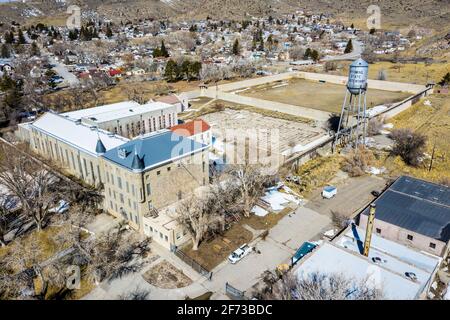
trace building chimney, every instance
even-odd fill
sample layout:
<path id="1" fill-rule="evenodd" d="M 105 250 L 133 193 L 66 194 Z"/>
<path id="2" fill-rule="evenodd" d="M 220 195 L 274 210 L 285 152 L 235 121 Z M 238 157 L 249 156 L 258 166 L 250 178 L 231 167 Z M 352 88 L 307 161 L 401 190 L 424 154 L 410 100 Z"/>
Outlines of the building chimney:
<path id="1" fill-rule="evenodd" d="M 365 238 L 363 255 L 367 257 L 369 253 L 372 235 L 373 230 L 374 218 L 375 218 L 376 206 L 373 202 L 371 205 L 370 203 L 370 207 L 366 229 L 366 234 Z"/>

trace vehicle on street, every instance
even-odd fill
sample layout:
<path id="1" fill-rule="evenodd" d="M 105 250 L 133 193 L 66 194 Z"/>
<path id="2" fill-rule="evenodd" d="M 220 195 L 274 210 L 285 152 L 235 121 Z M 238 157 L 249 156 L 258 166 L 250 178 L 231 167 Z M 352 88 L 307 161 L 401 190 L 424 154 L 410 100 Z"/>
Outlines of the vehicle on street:
<path id="1" fill-rule="evenodd" d="M 247 244 L 245 244 L 241 246 L 229 255 L 228 260 L 233 264 L 237 263 L 239 261 L 247 255 L 254 249 Z"/>

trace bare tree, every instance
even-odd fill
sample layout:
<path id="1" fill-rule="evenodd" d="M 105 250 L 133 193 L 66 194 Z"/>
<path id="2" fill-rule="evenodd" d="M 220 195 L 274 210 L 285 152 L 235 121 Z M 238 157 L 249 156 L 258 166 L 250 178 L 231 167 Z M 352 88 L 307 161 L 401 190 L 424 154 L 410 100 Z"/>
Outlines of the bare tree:
<path id="1" fill-rule="evenodd" d="M 370 283 L 369 279 L 361 279 L 359 280 L 336 273 L 327 274 L 323 273 L 313 273 L 306 275 L 296 275 L 291 272 L 289 272 L 276 284 L 266 298 L 281 300 L 372 300 L 378 300 L 383 299 L 384 295 L 383 290 Z"/>
<path id="2" fill-rule="evenodd" d="M 240 191 L 243 211 L 245 217 L 250 217 L 250 212 L 253 207 L 260 196 L 261 197 L 264 193 L 264 184 L 270 180 L 269 176 L 263 174 L 260 166 L 246 164 L 240 165 L 233 165 L 228 169 L 228 173 L 233 177 L 234 177 L 237 187 Z"/>
<path id="3" fill-rule="evenodd" d="M 12 148 L 3 146 L 1 152 L 4 155 L 0 161 L 0 183 L 4 185 L 11 193 L 19 199 L 21 204 L 23 213 L 35 222 L 38 232 L 43 228 L 50 214 L 50 209 L 60 200 L 60 196 L 56 187 L 55 180 L 59 180 L 49 172 L 40 168 L 27 156 L 19 152 Z"/>
<path id="4" fill-rule="evenodd" d="M 147 300 L 148 297 L 150 293 L 151 292 L 147 289 L 143 289 L 138 286 L 134 289 L 130 291 L 119 296 L 119 299 L 122 300 Z"/>
<path id="5" fill-rule="evenodd" d="M 219 220 L 219 216 L 212 210 L 208 207 L 210 196 L 209 194 L 204 194 L 201 196 L 192 195 L 181 202 L 176 210 L 176 221 L 185 229 L 192 239 L 193 247 L 193 251 L 198 250 L 199 245 L 209 231 L 216 226 Z"/>
<path id="6" fill-rule="evenodd" d="M 331 219 L 334 226 L 340 230 L 343 228 L 347 227 L 349 225 L 350 219 L 347 217 L 341 212 L 334 210 L 330 210 L 331 212 Z"/>
<path id="7" fill-rule="evenodd" d="M 400 156 L 406 164 L 413 166 L 418 166 L 420 162 L 420 157 L 423 155 L 427 140 L 426 136 L 416 132 L 414 132 L 410 129 L 396 129 L 391 132 L 391 137 L 395 143 L 391 153 L 396 156 Z"/>

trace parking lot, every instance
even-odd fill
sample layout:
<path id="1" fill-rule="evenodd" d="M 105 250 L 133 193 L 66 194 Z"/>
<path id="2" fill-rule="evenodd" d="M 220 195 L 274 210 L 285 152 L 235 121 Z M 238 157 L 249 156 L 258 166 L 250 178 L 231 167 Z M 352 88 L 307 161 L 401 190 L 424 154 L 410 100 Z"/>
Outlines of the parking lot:
<path id="1" fill-rule="evenodd" d="M 372 176 L 361 176 L 363 177 L 349 178 L 336 185 L 337 187 L 337 195 L 330 199 L 323 199 L 321 193 L 321 188 L 314 191 L 305 207 L 309 208 L 323 215 L 330 215 L 332 210 L 336 212 L 339 212 L 349 217 L 353 216 L 356 213 L 363 207 L 367 205 L 374 198 L 370 192 L 374 190 L 380 191 L 385 187 L 386 181 L 380 177 Z"/>

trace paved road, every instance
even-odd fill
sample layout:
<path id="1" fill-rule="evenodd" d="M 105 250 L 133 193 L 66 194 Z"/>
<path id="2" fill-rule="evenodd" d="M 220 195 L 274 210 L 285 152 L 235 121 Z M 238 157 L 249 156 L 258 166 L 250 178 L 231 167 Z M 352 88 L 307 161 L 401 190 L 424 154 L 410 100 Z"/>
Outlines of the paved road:
<path id="1" fill-rule="evenodd" d="M 363 51 L 363 45 L 360 41 L 353 37 L 352 41 L 353 47 L 353 51 L 350 53 L 337 56 L 327 56 L 322 59 L 324 61 L 328 61 L 347 60 L 354 60 L 358 59 L 361 55 Z"/>
<path id="2" fill-rule="evenodd" d="M 274 270 L 279 264 L 288 263 L 298 247 L 304 242 L 321 236 L 322 232 L 326 230 L 330 224 L 330 218 L 320 214 L 310 209 L 303 207 L 299 207 L 295 213 L 284 217 L 275 227 L 271 229 L 265 240 L 258 238 L 250 244 L 262 253 L 252 253 L 241 261 L 234 265 L 226 261 L 213 270 L 213 276 L 211 281 L 204 280 L 202 285 L 209 290 L 216 293 L 211 298 L 216 299 L 224 298 L 225 293 L 225 283 L 227 282 L 236 288 L 243 291 L 247 291 L 261 279 L 261 274 L 267 270 Z"/>
<path id="3" fill-rule="evenodd" d="M 349 217 L 373 200 L 371 193 L 372 190 L 382 190 L 386 183 L 384 179 L 374 176 L 364 176 L 362 177 L 345 179 L 345 181 L 337 185 L 338 191 L 336 196 L 331 199 L 323 199 L 320 193 L 322 190 L 316 190 L 313 194 L 310 200 L 305 206 L 306 207 L 316 211 L 324 215 L 330 215 L 332 210 L 342 213 Z"/>
<path id="4" fill-rule="evenodd" d="M 63 77 L 65 82 L 70 86 L 75 86 L 79 84 L 79 81 L 77 77 L 67 69 L 66 65 L 55 60 L 54 57 L 48 56 L 49 61 L 50 63 L 55 65 L 54 70 L 62 77 Z"/>

